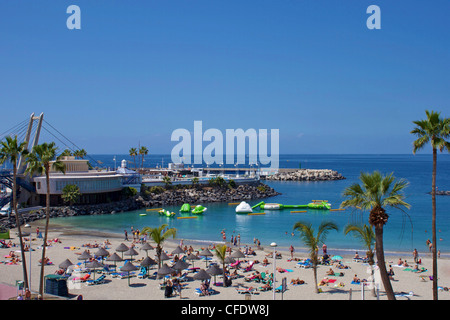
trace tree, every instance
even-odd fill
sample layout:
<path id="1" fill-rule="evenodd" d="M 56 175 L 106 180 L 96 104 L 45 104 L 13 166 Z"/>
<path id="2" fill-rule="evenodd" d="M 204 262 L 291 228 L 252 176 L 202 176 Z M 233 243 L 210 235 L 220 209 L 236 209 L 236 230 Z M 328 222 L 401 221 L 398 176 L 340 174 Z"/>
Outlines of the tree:
<path id="1" fill-rule="evenodd" d="M 164 224 L 159 227 L 154 228 L 150 227 L 145 227 L 142 229 L 142 233 L 144 233 L 148 234 L 151 239 L 156 243 L 156 251 L 158 259 L 158 264 L 160 269 L 162 266 L 161 259 L 162 247 L 164 242 L 170 237 L 176 238 L 175 237 L 177 232 L 177 228 L 170 228 L 166 230 L 164 229 L 166 229 L 168 225 Z"/>
<path id="2" fill-rule="evenodd" d="M 71 150 L 67 149 L 65 149 L 61 154 L 61 156 L 72 156 L 73 154 Z"/>
<path id="3" fill-rule="evenodd" d="M 40 279 L 39 294 L 43 297 L 44 281 L 44 271 L 45 263 L 48 232 L 50 213 L 50 170 L 65 173 L 65 166 L 63 162 L 61 162 L 57 156 L 57 148 L 54 142 L 49 143 L 45 143 L 35 146 L 27 156 L 27 166 L 26 173 L 31 176 L 35 174 L 41 175 L 45 175 L 47 188 L 46 189 L 46 220 L 42 251 L 41 266 Z"/>
<path id="4" fill-rule="evenodd" d="M 319 293 L 317 278 L 317 266 L 319 261 L 318 258 L 318 251 L 319 245 L 325 243 L 326 237 L 329 231 L 334 230 L 339 230 L 336 224 L 329 221 L 325 221 L 320 224 L 318 230 L 317 235 L 314 235 L 314 230 L 311 224 L 302 222 L 298 221 L 300 222 L 295 223 L 293 229 L 299 231 L 300 231 L 300 237 L 309 250 L 310 257 L 312 264 L 313 268 L 315 285 L 316 293 Z"/>
<path id="5" fill-rule="evenodd" d="M 79 159 L 82 159 L 86 157 L 87 153 L 85 150 L 86 149 L 78 149 L 80 150 L 75 150 L 73 153 L 74 156 Z"/>
<path id="6" fill-rule="evenodd" d="M 361 242 L 366 250 L 366 254 L 368 258 L 368 262 L 371 267 L 372 280 L 374 278 L 374 269 L 373 267 L 375 263 L 374 258 L 373 246 L 375 245 L 375 234 L 372 227 L 365 224 L 361 226 L 362 225 L 356 225 L 348 224 L 344 230 L 344 234 L 346 235 L 350 233 Z M 374 296 L 376 295 L 374 286 L 373 291 Z"/>
<path id="7" fill-rule="evenodd" d="M 62 192 L 62 199 L 71 206 L 79 201 L 81 195 L 79 187 L 76 185 L 67 184 L 63 189 Z"/>
<path id="8" fill-rule="evenodd" d="M 144 157 L 146 154 L 147 156 L 149 151 L 145 146 L 141 146 L 143 147 L 140 147 L 139 152 L 140 157 L 141 155 L 141 168 L 145 167 L 144 166 Z"/>
<path id="9" fill-rule="evenodd" d="M 383 240 L 383 229 L 388 220 L 388 216 L 385 207 L 388 207 L 400 209 L 405 208 L 409 209 L 410 205 L 404 201 L 404 197 L 403 191 L 408 185 L 407 181 L 403 179 L 396 180 L 392 173 L 385 176 L 378 171 L 371 173 L 361 173 L 360 178 L 362 185 L 355 183 L 345 189 L 342 196 L 347 199 L 340 204 L 342 208 L 351 207 L 356 207 L 369 211 L 369 224 L 375 228 L 376 248 L 376 255 L 381 278 L 386 293 L 389 300 L 395 300 L 395 296 L 387 273 L 384 255 Z"/>
<path id="10" fill-rule="evenodd" d="M 199 178 L 197 177 L 193 177 L 191 181 L 192 182 L 192 186 L 195 187 L 197 187 L 199 183 Z"/>
<path id="11" fill-rule="evenodd" d="M 424 148 L 429 142 L 431 144 L 433 155 L 432 184 L 432 188 L 431 192 L 432 198 L 432 253 L 433 266 L 432 268 L 433 278 L 433 299 L 438 300 L 438 286 L 437 282 L 438 278 L 437 271 L 437 247 L 436 224 L 436 178 L 437 156 L 437 152 L 438 148 L 441 152 L 445 149 L 450 152 L 450 144 L 447 140 L 450 136 L 450 118 L 440 118 L 440 112 L 430 111 L 426 110 L 427 120 L 412 121 L 417 126 L 410 132 L 419 138 L 413 142 L 413 152 L 414 154 L 419 150 Z"/>
<path id="12" fill-rule="evenodd" d="M 166 188 L 169 188 L 172 184 L 171 178 L 168 176 L 164 176 L 163 179 L 164 185 L 165 183 Z"/>
<path id="13" fill-rule="evenodd" d="M 130 148 L 129 153 L 129 154 L 133 159 L 134 163 L 134 167 L 135 169 L 137 168 L 136 165 L 136 157 L 138 154 L 138 152 L 136 148 Z"/>
<path id="14" fill-rule="evenodd" d="M 26 156 L 28 153 L 25 142 L 19 143 L 16 135 L 14 138 L 6 137 L 6 141 L 1 141 L 0 158 L 0 165 L 7 161 L 11 162 L 13 167 L 13 209 L 15 216 L 19 239 L 21 251 L 22 264 L 24 283 L 25 288 L 29 288 L 27 272 L 24 246 L 21 229 L 20 215 L 17 209 L 17 162 L 20 156 Z"/>
<path id="15" fill-rule="evenodd" d="M 223 282 L 223 287 L 227 286 L 226 285 L 225 282 L 226 276 L 226 272 L 225 263 L 227 246 L 224 244 L 225 245 L 217 244 L 215 250 L 216 255 L 221 262 L 222 263 L 223 277 L 224 281 Z"/>

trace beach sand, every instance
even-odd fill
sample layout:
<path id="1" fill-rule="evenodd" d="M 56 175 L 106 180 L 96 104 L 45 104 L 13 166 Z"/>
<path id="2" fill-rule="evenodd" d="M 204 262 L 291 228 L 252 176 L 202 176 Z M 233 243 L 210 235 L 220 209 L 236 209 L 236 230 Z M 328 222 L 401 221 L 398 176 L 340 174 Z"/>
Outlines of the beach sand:
<path id="1" fill-rule="evenodd" d="M 352 280 L 355 275 L 361 279 L 369 279 L 368 264 L 353 261 L 352 256 L 343 256 L 343 264 L 349 266 L 349 269 L 338 269 L 333 266 L 319 265 L 317 273 L 318 282 L 326 277 L 326 273 L 331 267 L 336 273 L 343 272 L 344 276 L 334 277 L 328 275 L 328 279 L 336 279 L 336 282 L 320 287 L 321 292 L 316 294 L 312 268 L 296 268 L 297 261 L 290 261 L 290 253 L 279 248 L 283 259 L 276 259 L 276 267 L 293 271 L 276 272 L 276 287 L 280 286 L 283 276 L 287 279 L 287 290 L 284 294 L 276 293 L 276 300 L 332 300 L 362 300 L 362 286 L 351 284 Z M 78 258 L 80 253 L 87 249 L 94 253 L 99 249 L 82 247 L 86 243 L 103 245 L 107 238 L 111 244 L 106 247 L 112 255 L 120 242 L 130 246 L 133 241 L 124 241 L 123 235 L 117 234 L 95 233 L 91 231 L 74 230 L 50 224 L 49 239 L 59 239 L 60 243 L 53 242 L 51 247 L 47 248 L 47 256 L 53 264 L 45 267 L 45 275 L 54 274 L 61 262 L 68 259 L 75 263 L 81 262 Z M 97 285 L 69 285 L 69 299 L 74 299 L 81 294 L 85 300 L 153 300 L 164 299 L 164 290 L 159 289 L 159 284 L 164 280 L 130 278 L 130 286 L 127 279 L 112 278 L 109 274 L 105 283 Z M 396 298 L 400 300 L 432 300 L 432 282 L 428 279 L 431 274 L 432 262 L 429 254 L 421 256 L 422 262 L 420 266 L 426 268 L 427 272 L 417 273 L 394 266 L 399 257 L 413 263 L 412 254 L 406 255 L 387 256 L 386 260 L 392 265 L 395 273 L 394 279 L 391 283 L 396 294 L 406 294 Z M 245 300 L 245 295 L 237 292 L 237 288 L 261 287 L 259 283 L 244 281 L 244 277 L 233 280 L 231 287 L 211 286 L 218 293 L 204 298 L 195 294 L 195 289 L 200 287 L 200 280 L 188 280 L 182 292 L 182 300 Z M 34 221 L 31 230 L 31 247 L 35 249 L 31 254 L 31 290 L 38 293 L 40 268 L 37 261 L 41 258 L 41 249 L 38 248 L 42 240 L 36 239 L 35 228 L 39 225 L 42 232 L 42 221 Z M 22 278 L 22 266 L 0 263 L 0 284 L 13 285 Z M 450 260 L 442 257 L 438 262 L 439 286 L 444 287 L 450 286 Z M 251 296 L 251 300 L 272 300 L 273 291 L 259 291 Z M 262 262 L 266 254 L 272 254 L 271 247 L 256 251 L 258 256 L 250 256 L 241 260 L 258 260 Z M 273 259 L 268 257 L 269 265 L 263 267 L 261 262 L 254 265 L 253 269 L 262 272 L 273 272 Z M 163 249 L 169 253 L 180 243 L 179 238 L 165 242 Z M 1 261 L 7 261 L 6 257 L 11 250 L 19 250 L 20 247 L 0 249 Z M 440 290 L 439 300 L 450 300 L 450 291 Z M 376 300 L 369 288 L 365 287 L 364 300 Z M 189 242 L 185 240 L 184 245 L 193 245 L 194 251 L 206 246 L 196 242 Z M 380 283 L 379 300 L 387 300 L 383 286 Z M 146 256 L 145 251 L 138 250 L 141 244 L 135 244 L 139 255 L 133 259 L 139 259 Z M 295 286 L 289 283 L 296 278 L 304 280 L 304 284 Z M 19 243 L 15 230 L 11 230 L 12 242 Z M 296 252 L 293 258 L 307 258 L 307 254 Z M 195 261 L 195 266 L 205 268 L 205 261 Z M 243 276 L 252 274 L 241 269 L 237 272 Z M 150 257 L 155 258 L 155 249 L 148 252 Z M 30 252 L 26 252 L 27 266 L 30 262 Z M 328 253 L 333 257 L 333 249 L 328 247 Z M 158 269 L 154 266 L 150 271 L 152 273 Z M 221 281 L 221 276 L 217 276 L 217 281 Z M 73 251 L 67 247 L 76 247 Z M 181 299 L 177 296 L 169 299 Z M 119 267 L 124 262 L 118 262 Z M 133 237 L 129 233 L 129 240 Z M 340 282 L 344 286 L 337 286 Z M 248 245 L 254 249 L 253 244 Z M 213 261 L 218 261 L 214 256 Z"/>

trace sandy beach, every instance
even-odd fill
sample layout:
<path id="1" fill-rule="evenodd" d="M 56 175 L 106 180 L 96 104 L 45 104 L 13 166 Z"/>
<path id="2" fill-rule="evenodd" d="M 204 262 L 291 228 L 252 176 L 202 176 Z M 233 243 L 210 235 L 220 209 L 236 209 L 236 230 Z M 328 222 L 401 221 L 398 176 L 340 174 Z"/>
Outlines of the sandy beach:
<path id="1" fill-rule="evenodd" d="M 281 285 L 282 278 L 286 277 L 288 290 L 283 293 L 276 293 L 276 300 L 334 300 L 361 300 L 363 295 L 361 285 L 351 283 L 355 275 L 361 279 L 369 279 L 369 264 L 353 261 L 353 256 L 344 255 L 342 262 L 348 269 L 337 269 L 334 264 L 327 266 L 319 264 L 317 274 L 318 282 L 327 277 L 330 281 L 325 285 L 319 286 L 321 293 L 315 293 L 313 269 L 297 267 L 297 260 L 307 258 L 307 254 L 295 252 L 293 260 L 287 250 L 280 248 L 282 259 L 276 259 L 276 267 L 281 269 L 276 272 L 276 287 Z M 75 230 L 54 226 L 50 223 L 49 239 L 59 239 L 47 249 L 47 256 L 53 264 L 45 267 L 46 275 L 56 273 L 59 264 L 68 259 L 75 264 L 82 261 L 77 258 L 85 250 L 89 250 L 93 255 L 99 248 L 85 247 L 86 244 L 102 246 L 107 239 L 111 243 L 106 247 L 111 255 L 122 242 L 128 246 L 132 245 L 132 238 L 129 234 L 129 241 L 125 241 L 122 234 L 94 234 L 90 231 Z M 252 287 L 256 289 L 251 296 L 251 300 L 272 300 L 273 292 L 258 289 L 263 285 L 254 281 L 248 282 L 244 279 L 255 271 L 271 273 L 274 267 L 271 247 L 260 250 L 256 250 L 256 256 L 252 255 L 242 259 L 241 266 L 247 266 L 248 262 L 257 260 L 251 271 L 245 272 L 242 268 L 237 270 L 239 277 L 233 280 L 231 287 L 216 286 L 210 283 L 216 293 L 209 296 L 199 296 L 194 290 L 200 287 L 200 281 L 191 279 L 193 273 L 188 273 L 188 281 L 184 282 L 182 293 L 182 300 L 244 300 L 246 295 L 238 292 L 238 290 Z M 81 294 L 85 300 L 165 300 L 164 291 L 159 288 L 162 279 L 139 278 L 135 276 L 128 279 L 114 278 L 107 274 L 105 283 L 96 285 L 78 284 L 69 284 L 69 299 L 74 299 Z M 395 273 L 392 285 L 398 300 L 432 300 L 432 283 L 430 279 L 432 263 L 431 258 L 425 254 L 421 256 L 422 264 L 418 266 L 427 270 L 416 274 L 408 268 L 395 266 L 399 257 L 413 265 L 412 253 L 400 256 L 388 255 L 385 260 L 391 265 Z M 0 271 L 0 284 L 13 285 L 22 277 L 22 264 L 13 265 L 7 264 L 10 251 L 14 251 L 20 258 L 20 247 L 0 249 L 1 258 Z M 40 268 L 37 261 L 41 258 L 40 239 L 36 239 L 35 229 L 39 225 L 42 231 L 42 221 L 35 221 L 31 228 L 31 268 L 31 288 L 33 292 L 38 292 Z M 446 290 L 450 283 L 450 259 L 442 257 L 438 260 L 439 286 L 443 288 L 439 292 L 439 300 L 450 300 L 450 292 Z M 164 242 L 164 250 L 169 254 L 180 244 L 180 238 Z M 146 252 L 139 249 L 143 244 L 137 243 L 134 247 L 140 254 L 132 258 L 139 260 L 146 257 Z M 202 250 L 205 244 L 184 241 L 184 245 L 192 245 L 195 251 Z M 376 300 L 368 286 L 364 289 L 364 300 Z M 387 300 L 382 284 L 378 294 L 380 300 Z M 15 229 L 11 231 L 12 243 L 19 244 Z M 195 267 L 205 268 L 205 261 L 195 261 Z M 291 284 L 292 279 L 304 280 L 304 284 L 296 285 Z M 331 269 L 337 274 L 342 272 L 343 276 L 331 276 L 326 273 Z M 151 250 L 147 252 L 151 258 L 155 258 L 156 250 Z M 268 266 L 263 266 L 261 261 L 268 255 Z M 27 265 L 30 264 L 30 252 L 26 252 Z M 333 248 L 328 248 L 329 255 L 334 256 Z M 157 272 L 157 267 L 153 266 L 149 273 Z M 181 299 L 178 295 L 169 299 Z M 118 262 L 118 266 L 122 266 L 124 262 Z M 217 276 L 217 281 L 221 281 L 221 276 Z M 212 261 L 219 262 L 214 256 Z M 376 271 L 375 280 L 379 277 Z M 254 249 L 253 243 L 248 245 Z M 241 250 L 246 245 L 241 244 Z"/>

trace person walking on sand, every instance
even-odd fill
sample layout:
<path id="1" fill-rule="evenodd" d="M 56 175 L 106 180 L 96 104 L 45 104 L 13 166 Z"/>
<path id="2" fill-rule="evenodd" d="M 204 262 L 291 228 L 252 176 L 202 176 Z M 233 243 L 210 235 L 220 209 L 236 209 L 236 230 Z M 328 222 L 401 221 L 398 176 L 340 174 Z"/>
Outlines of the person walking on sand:
<path id="1" fill-rule="evenodd" d="M 124 230 L 124 240 L 127 241 L 128 241 L 128 234 L 126 230 Z"/>
<path id="2" fill-rule="evenodd" d="M 290 247 L 291 259 L 293 259 L 294 247 L 291 245 Z"/>
<path id="3" fill-rule="evenodd" d="M 418 253 L 417 249 L 414 249 L 413 252 L 414 261 L 417 265 L 418 261 Z"/>

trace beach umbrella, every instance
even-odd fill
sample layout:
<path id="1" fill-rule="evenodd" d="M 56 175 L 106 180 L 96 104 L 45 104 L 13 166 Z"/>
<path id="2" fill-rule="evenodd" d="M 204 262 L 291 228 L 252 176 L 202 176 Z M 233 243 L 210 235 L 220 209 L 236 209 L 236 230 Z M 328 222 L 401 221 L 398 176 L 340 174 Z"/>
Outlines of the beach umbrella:
<path id="1" fill-rule="evenodd" d="M 201 259 L 197 256 L 191 253 L 192 254 L 190 254 L 185 258 L 192 261 L 193 267 L 195 267 L 193 260 L 194 262 L 194 260 L 198 260 Z"/>
<path id="2" fill-rule="evenodd" d="M 213 256 L 213 253 L 207 248 L 205 249 L 199 253 L 199 256 Z"/>
<path id="3" fill-rule="evenodd" d="M 212 277 L 203 269 L 200 269 L 199 272 L 198 272 L 192 277 L 196 280 L 208 280 Z"/>
<path id="4" fill-rule="evenodd" d="M 171 267 L 177 271 L 180 271 L 188 268 L 189 264 L 183 261 L 183 260 L 179 260 Z"/>
<path id="5" fill-rule="evenodd" d="M 160 260 L 162 261 L 169 260 L 171 259 L 163 250 L 161 253 Z"/>
<path id="6" fill-rule="evenodd" d="M 239 258 L 243 258 L 246 256 L 239 250 L 237 250 L 233 252 L 230 256 L 231 257 L 239 259 Z"/>
<path id="7" fill-rule="evenodd" d="M 147 266 L 156 265 L 157 263 L 156 261 L 149 257 L 147 257 L 139 264 L 142 266 Z"/>
<path id="8" fill-rule="evenodd" d="M 122 267 L 120 268 L 121 272 L 127 272 L 128 274 L 128 285 L 130 285 L 130 277 L 129 273 L 132 271 L 135 271 L 139 269 L 135 266 L 129 261 Z"/>
<path id="9" fill-rule="evenodd" d="M 150 244 L 146 242 L 140 249 L 141 250 L 145 250 L 146 252 L 147 258 L 148 256 L 148 250 L 153 250 L 154 248 L 154 247 L 150 245 Z"/>
<path id="10" fill-rule="evenodd" d="M 219 275 L 223 274 L 223 269 L 220 269 L 216 264 L 212 264 L 206 271 L 208 274 L 214 276 L 214 282 L 216 282 L 216 276 Z"/>
<path id="11" fill-rule="evenodd" d="M 168 275 L 176 272 L 176 270 L 170 267 L 165 263 L 164 263 L 162 267 L 157 271 L 157 273 L 160 278 L 166 275 Z M 164 282 L 165 284 L 165 279 Z"/>
<path id="12" fill-rule="evenodd" d="M 175 254 L 182 254 L 180 253 L 184 254 L 185 252 L 180 246 L 176 246 L 178 247 L 170 253 Z"/>
<path id="13" fill-rule="evenodd" d="M 209 256 L 213 256 L 213 252 L 212 254 L 207 248 L 205 249 L 201 252 L 200 251 L 199 256 L 205 257 L 204 258 L 206 262 L 206 268 L 208 265 L 208 258 Z"/>
<path id="14" fill-rule="evenodd" d="M 140 264 L 140 266 L 145 267 L 149 267 L 153 265 L 156 265 L 157 263 L 156 261 L 147 256 Z M 149 272 L 149 268 L 147 268 L 147 276 Z"/>
<path id="15" fill-rule="evenodd" d="M 64 260 L 61 264 L 60 263 L 58 267 L 65 270 L 70 266 L 74 264 L 68 259 Z"/>
<path id="16" fill-rule="evenodd" d="M 86 260 L 88 260 L 92 258 L 92 256 L 86 251 L 84 251 L 78 258 L 78 260 L 84 260 L 85 265 L 86 264 Z"/>
<path id="17" fill-rule="evenodd" d="M 331 260 L 336 261 L 343 260 L 343 257 L 338 255 L 336 255 L 332 257 Z"/>
<path id="18" fill-rule="evenodd" d="M 123 252 L 125 252 L 129 250 L 129 248 L 123 243 L 122 243 L 116 248 L 116 252 L 117 251 L 122 253 L 122 260 L 123 258 Z"/>
<path id="19" fill-rule="evenodd" d="M 104 258 L 105 257 L 109 256 L 109 252 L 104 248 L 102 247 L 93 255 L 98 256 L 102 258 L 102 263 Z"/>
<path id="20" fill-rule="evenodd" d="M 108 261 L 114 261 L 114 265 L 116 268 L 116 262 L 119 262 L 124 260 L 118 255 L 116 254 L 118 253 L 113 253 L 113 254 L 105 259 Z"/>
<path id="21" fill-rule="evenodd" d="M 227 265 L 228 264 L 235 263 L 236 261 L 233 257 L 227 256 L 224 261 Z"/>
<path id="22" fill-rule="evenodd" d="M 134 256 L 139 254 L 135 249 L 131 247 L 128 251 L 124 252 L 125 255 L 128 255 L 132 257 L 130 259 L 132 260 L 133 255 Z"/>
<path id="23" fill-rule="evenodd" d="M 87 268 L 92 269 L 93 269 L 94 273 L 94 281 L 95 279 L 95 275 L 97 267 L 98 268 L 104 268 L 104 265 L 96 260 L 94 260 L 90 262 L 86 265 Z"/>

